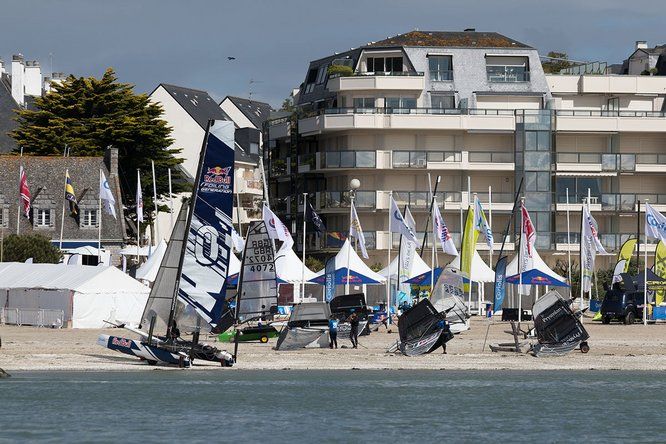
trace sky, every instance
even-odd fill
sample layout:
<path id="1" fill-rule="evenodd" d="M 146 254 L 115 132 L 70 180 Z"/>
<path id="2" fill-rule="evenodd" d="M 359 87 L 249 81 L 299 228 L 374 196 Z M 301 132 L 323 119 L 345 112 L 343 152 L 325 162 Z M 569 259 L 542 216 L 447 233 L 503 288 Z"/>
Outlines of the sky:
<path id="1" fill-rule="evenodd" d="M 469 27 L 481 31 L 495 31 L 537 48 L 544 56 L 549 50 L 565 51 L 573 60 L 620 62 L 632 52 L 636 40 L 647 40 L 650 46 L 666 43 L 666 28 L 662 0 L 471 0 L 461 1 L 427 0 L 140 0 L 3 0 L 0 17 L 0 56 L 8 69 L 12 54 L 21 52 L 27 60 L 38 60 L 47 76 L 52 70 L 78 76 L 101 76 L 106 68 L 113 67 L 121 81 L 136 84 L 136 91 L 149 93 L 161 82 L 205 90 L 218 100 L 233 95 L 265 101 L 276 107 L 304 80 L 309 61 L 414 29 L 429 31 L 459 31 Z"/>

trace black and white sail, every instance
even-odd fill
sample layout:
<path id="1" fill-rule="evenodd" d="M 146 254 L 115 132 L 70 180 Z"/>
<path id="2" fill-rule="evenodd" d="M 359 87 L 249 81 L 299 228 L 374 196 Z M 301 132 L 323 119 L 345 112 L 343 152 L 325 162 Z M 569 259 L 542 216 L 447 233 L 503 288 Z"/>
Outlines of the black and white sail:
<path id="1" fill-rule="evenodd" d="M 451 330 L 458 331 L 464 326 L 467 329 L 466 325 L 469 315 L 466 307 L 463 301 L 464 296 L 463 287 L 463 277 L 461 272 L 455 268 L 447 267 L 442 272 L 437 280 L 430 298 L 430 301 L 437 311 L 445 314 L 447 320 L 451 326 Z"/>
<path id="2" fill-rule="evenodd" d="M 419 303 L 404 312 L 400 317 L 398 322 L 399 336 L 400 338 L 398 346 L 401 352 L 407 356 L 415 356 L 431 352 L 452 338 L 453 336 L 449 329 L 441 321 L 445 320 L 444 315 L 438 312 L 428 299 L 422 299 Z"/>
<path id="3" fill-rule="evenodd" d="M 272 241 L 268 233 L 265 223 L 261 221 L 254 221 L 250 223 L 245 246 L 241 270 L 239 292 L 237 300 L 238 308 L 237 317 L 239 322 L 244 322 L 254 319 L 264 318 L 277 312 L 278 298 L 277 278 L 275 264 L 275 256 Z"/>
<path id="4" fill-rule="evenodd" d="M 532 351 L 535 356 L 558 356 L 568 353 L 589 339 L 589 335 L 580 321 L 580 313 L 574 313 L 571 307 L 571 300 L 565 300 L 557 291 L 550 291 L 535 302 L 532 309 L 534 320 L 535 332 L 539 343 L 533 346 Z"/>

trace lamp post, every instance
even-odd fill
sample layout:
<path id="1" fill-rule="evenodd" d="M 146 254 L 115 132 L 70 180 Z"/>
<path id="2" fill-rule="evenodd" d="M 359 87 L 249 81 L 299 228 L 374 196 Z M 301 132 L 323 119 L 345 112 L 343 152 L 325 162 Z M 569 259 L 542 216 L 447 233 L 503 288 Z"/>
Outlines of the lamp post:
<path id="1" fill-rule="evenodd" d="M 351 241 L 351 236 L 353 220 L 353 210 L 354 206 L 355 194 L 356 190 L 359 189 L 361 184 L 359 179 L 353 177 L 350 181 L 350 223 L 348 239 L 349 245 L 347 255 L 347 277 L 345 287 L 345 294 L 349 294 L 350 286 L 349 284 L 350 280 L 350 263 Z"/>

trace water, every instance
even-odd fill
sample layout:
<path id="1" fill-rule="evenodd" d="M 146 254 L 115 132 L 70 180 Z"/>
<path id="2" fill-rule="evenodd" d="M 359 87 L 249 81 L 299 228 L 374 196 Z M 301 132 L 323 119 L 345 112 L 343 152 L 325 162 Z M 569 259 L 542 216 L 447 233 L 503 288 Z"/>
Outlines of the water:
<path id="1" fill-rule="evenodd" d="M 484 440 L 520 442 L 565 442 L 664 441 L 662 417 L 666 404 L 659 382 L 663 375 L 655 372 L 610 372 L 402 371 L 155 371 L 142 372 L 74 372 L 20 373 L 0 382 L 0 442 L 33 440 L 56 442 L 163 442 L 167 441 L 204 442 L 372 442 L 476 442 Z"/>

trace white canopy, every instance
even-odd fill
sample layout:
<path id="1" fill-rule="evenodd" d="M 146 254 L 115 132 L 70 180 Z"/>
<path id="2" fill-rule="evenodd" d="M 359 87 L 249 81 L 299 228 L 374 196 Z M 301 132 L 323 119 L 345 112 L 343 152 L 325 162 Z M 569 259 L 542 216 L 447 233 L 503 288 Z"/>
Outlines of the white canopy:
<path id="1" fill-rule="evenodd" d="M 536 248 L 533 248 L 532 263 L 532 267 L 529 269 L 536 269 L 553 278 L 563 282 L 566 280 L 564 278 L 549 268 L 540 256 Z M 506 272 L 506 276 L 512 276 L 518 274 L 518 268 L 519 254 L 516 254 L 512 260 L 507 266 Z"/>
<path id="2" fill-rule="evenodd" d="M 414 254 L 414 259 L 411 264 L 411 268 L 408 274 L 408 279 L 412 278 L 419 275 L 430 271 L 431 269 L 423 260 L 418 254 Z M 392 261 L 390 265 L 377 273 L 387 278 L 390 272 L 391 277 L 397 275 L 398 271 L 398 255 Z"/>
<path id="3" fill-rule="evenodd" d="M 155 279 L 167 247 L 166 241 L 162 240 L 157 247 L 153 249 L 152 253 L 146 261 L 136 270 L 136 278 L 148 282 L 154 282 Z"/>
<path id="4" fill-rule="evenodd" d="M 139 248 L 137 245 L 129 245 L 120 250 L 119 254 L 127 256 L 137 256 L 137 254 L 140 256 L 149 256 L 150 251 L 154 248 L 151 246 L 143 246 Z"/>
<path id="5" fill-rule="evenodd" d="M 72 328 L 101 328 L 108 325 L 103 321 L 132 324 L 138 324 L 150 291 L 148 287 L 114 267 L 102 267 L 75 265 L 49 264 L 0 263 L 0 306 L 33 312 L 41 309 L 62 310 L 64 315 L 63 323 L 71 323 Z"/>
<path id="6" fill-rule="evenodd" d="M 477 251 L 475 251 L 472 261 L 471 272 L 471 282 L 480 282 L 484 283 L 489 282 L 494 282 L 495 278 L 495 273 L 485 262 L 481 257 Z M 460 269 L 460 256 L 456 256 L 450 264 L 452 267 Z"/>
<path id="7" fill-rule="evenodd" d="M 348 258 L 350 273 L 353 276 L 365 277 L 380 283 L 384 283 L 386 278 L 371 270 L 361 259 L 356 252 L 351 246 L 348 240 L 345 241 L 341 249 L 335 257 L 336 282 L 340 285 L 340 279 L 336 278 L 342 271 L 345 275 L 347 271 Z M 325 268 L 315 274 L 314 280 L 325 275 Z M 344 278 L 346 281 L 346 275 Z"/>
<path id="8" fill-rule="evenodd" d="M 98 248 L 90 246 L 82 246 L 77 248 L 69 249 L 64 249 L 63 251 L 70 254 L 88 255 L 97 256 L 98 254 Z M 103 248 L 102 251 L 104 251 Z"/>
<path id="9" fill-rule="evenodd" d="M 303 277 L 302 270 L 304 266 L 303 263 L 296 253 L 290 248 L 282 248 L 277 252 L 275 262 L 277 278 L 290 284 L 301 283 Z M 304 276 L 306 282 L 313 278 L 317 275 L 306 266 Z"/>

